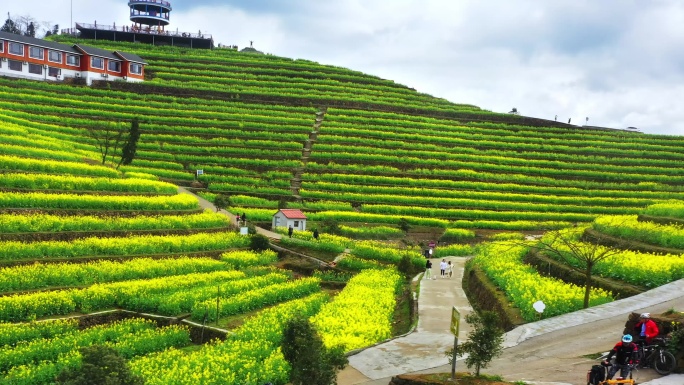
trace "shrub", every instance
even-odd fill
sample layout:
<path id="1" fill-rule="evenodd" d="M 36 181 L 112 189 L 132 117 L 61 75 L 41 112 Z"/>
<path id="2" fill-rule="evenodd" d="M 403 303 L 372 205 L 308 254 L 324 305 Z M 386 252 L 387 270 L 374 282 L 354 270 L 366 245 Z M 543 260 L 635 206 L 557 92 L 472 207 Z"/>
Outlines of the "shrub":
<path id="1" fill-rule="evenodd" d="M 60 373 L 57 378 L 57 383 L 61 385 L 142 385 L 145 383 L 142 378 L 132 374 L 125 359 L 120 356 L 115 350 L 109 347 L 95 345 L 79 349 L 82 356 L 82 366 L 75 368 L 67 368 Z"/>
<path id="2" fill-rule="evenodd" d="M 413 263 L 412 258 L 407 254 L 403 254 L 397 266 L 398 271 L 407 277 L 417 273 L 421 270 Z"/>
<path id="3" fill-rule="evenodd" d="M 411 227 L 407 219 L 405 218 L 400 218 L 398 225 L 401 230 L 405 232 L 409 232 Z"/>
<path id="4" fill-rule="evenodd" d="M 259 252 L 265 251 L 270 249 L 270 244 L 269 240 L 266 236 L 259 234 L 255 234 L 251 236 L 250 244 L 250 248 L 254 251 Z"/>
<path id="5" fill-rule="evenodd" d="M 308 320 L 304 318 L 296 318 L 289 321 L 285 326 L 281 348 L 284 357 L 291 366 L 290 379 L 294 385 L 328 385 L 336 383 L 337 371 L 345 367 L 347 360 L 341 348 L 326 349 L 322 340 Z"/>

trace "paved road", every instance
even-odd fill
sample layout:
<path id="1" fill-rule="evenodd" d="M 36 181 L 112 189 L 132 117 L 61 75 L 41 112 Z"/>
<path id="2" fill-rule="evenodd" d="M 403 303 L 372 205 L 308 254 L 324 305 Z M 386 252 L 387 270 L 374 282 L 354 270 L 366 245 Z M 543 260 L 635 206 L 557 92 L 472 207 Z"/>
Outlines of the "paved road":
<path id="1" fill-rule="evenodd" d="M 458 257 L 446 258 L 454 264 L 454 275 L 450 278 L 440 278 L 439 259 L 433 259 L 432 274 L 437 279 L 429 280 L 423 279 L 420 284 L 419 302 L 418 306 L 419 320 L 415 331 L 407 335 L 365 350 L 349 358 L 350 365 L 338 375 L 338 385 L 367 384 L 388 384 L 391 376 L 444 365 L 449 362 L 443 352 L 453 348 L 454 337 L 449 330 L 452 309 L 455 305 L 463 317 L 472 310 L 461 285 L 466 258 Z M 470 326 L 462 321 L 459 336 L 459 340 L 465 340 Z"/>
<path id="2" fill-rule="evenodd" d="M 673 308 L 684 312 L 684 279 L 637 296 L 565 315 L 523 325 L 507 333 L 505 337 L 505 350 L 483 373 L 502 375 L 506 380 L 513 381 L 521 380 L 537 384 L 549 384 L 586 385 L 586 372 L 596 361 L 582 356 L 606 352 L 620 339 L 629 312 L 647 312 L 660 313 Z M 420 320 L 418 329 L 410 335 L 376 346 L 350 358 L 350 367 L 341 372 L 337 379 L 340 385 L 364 384 L 369 385 L 386 385 L 395 373 L 428 373 L 451 372 L 442 353 L 452 345 L 453 337 L 447 332 L 452 305 L 462 309 L 470 309 L 467 300 L 461 297 L 460 276 L 454 282 L 448 280 L 424 281 L 420 291 L 419 317 L 428 319 Z M 645 385 L 684 385 L 684 375 L 678 374 L 661 377 L 651 369 L 643 369 L 633 374 L 638 384 Z M 464 363 L 457 362 L 457 371 L 466 371 Z M 464 259 L 453 258 L 460 266 Z M 459 335 L 459 341 L 465 340 L 465 335 Z"/>

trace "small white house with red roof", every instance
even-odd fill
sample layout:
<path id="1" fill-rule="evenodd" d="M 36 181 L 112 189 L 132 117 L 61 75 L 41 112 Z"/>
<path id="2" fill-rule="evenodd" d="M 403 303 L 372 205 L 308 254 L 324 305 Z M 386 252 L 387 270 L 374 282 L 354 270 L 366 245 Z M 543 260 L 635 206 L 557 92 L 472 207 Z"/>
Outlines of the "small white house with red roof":
<path id="1" fill-rule="evenodd" d="M 301 210 L 297 209 L 281 209 L 273 216 L 272 225 L 272 229 L 276 229 L 278 227 L 284 227 L 288 228 L 291 227 L 295 230 L 302 231 L 306 230 L 306 222 L 307 218 Z"/>

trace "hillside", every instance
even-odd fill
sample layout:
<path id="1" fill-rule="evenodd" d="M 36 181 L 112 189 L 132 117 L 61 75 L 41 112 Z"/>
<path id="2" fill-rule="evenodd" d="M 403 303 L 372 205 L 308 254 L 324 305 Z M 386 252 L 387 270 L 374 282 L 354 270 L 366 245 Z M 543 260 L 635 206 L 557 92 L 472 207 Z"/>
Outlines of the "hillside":
<path id="1" fill-rule="evenodd" d="M 50 384 L 61 370 L 80 366 L 79 348 L 104 343 L 123 355 L 148 384 L 231 383 L 287 383 L 287 365 L 278 348 L 284 323 L 297 315 L 310 318 L 326 344 L 349 352 L 406 332 L 412 322 L 411 278 L 425 267 L 420 241 L 441 239 L 433 258 L 471 254 L 475 277 L 466 284 L 479 293 L 478 307 L 517 311 L 517 319 L 531 321 L 537 317 L 528 304 L 543 298 L 550 316 L 580 310 L 584 291 L 576 286 L 578 266 L 550 255 L 532 255 L 522 233 L 509 231 L 560 228 L 581 248 L 600 243 L 627 249 L 595 265 L 594 276 L 601 276 L 592 293 L 592 305 L 608 302 L 682 278 L 684 205 L 666 200 L 682 198 L 681 137 L 647 136 L 632 132 L 586 130 L 554 122 L 489 112 L 470 105 L 454 104 L 377 77 L 301 60 L 241 54 L 230 50 L 201 51 L 100 42 L 100 46 L 138 53 L 149 62 L 146 83 L 97 82 L 90 88 L 76 81 L 67 84 L 0 78 L 0 380 L 0 384 Z M 324 229 L 316 239 L 308 230 L 270 240 L 275 251 L 263 251 L 264 238 L 238 233 L 233 216 L 179 188 L 178 184 L 208 199 L 227 194 L 232 212 L 246 213 L 250 224 L 268 226 L 277 207 L 301 208 L 307 212 L 309 230 L 322 226 L 337 228 L 334 234 Z M 104 161 L 97 142 L 111 127 L 127 127 L 138 117 L 142 133 L 134 163 L 117 168 L 118 150 Z M 199 328 L 206 323 L 221 329 Z M 527 264 L 534 257 L 538 267 Z"/>
<path id="2" fill-rule="evenodd" d="M 601 214 L 637 214 L 647 205 L 684 197 L 683 137 L 653 136 L 633 132 L 588 130 L 557 123 L 486 111 L 471 105 L 450 103 L 389 81 L 342 68 L 271 56 L 242 54 L 231 50 L 192 50 L 135 44 L 87 41 L 91 45 L 137 53 L 149 63 L 145 84 L 103 83 L 90 87 L 6 79 L 0 79 L 0 102 L 3 118 L 70 142 L 85 150 L 95 150 L 87 129 L 141 117 L 143 131 L 136 160 L 121 170 L 149 173 L 176 184 L 191 185 L 197 168 L 205 171 L 200 180 L 209 192 L 231 195 L 237 210 L 246 211 L 252 219 L 268 221 L 279 201 L 309 211 L 313 221 L 332 220 L 395 225 L 404 217 L 412 224 L 444 228 L 542 229 L 562 227 L 574 222 L 589 222 Z M 244 196 L 266 198 L 255 201 Z"/>

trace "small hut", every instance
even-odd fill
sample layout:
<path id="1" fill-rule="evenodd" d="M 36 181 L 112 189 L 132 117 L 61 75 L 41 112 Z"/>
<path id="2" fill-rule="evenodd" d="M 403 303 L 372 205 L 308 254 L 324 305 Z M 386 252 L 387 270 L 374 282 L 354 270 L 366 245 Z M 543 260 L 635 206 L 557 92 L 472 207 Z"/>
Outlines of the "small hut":
<path id="1" fill-rule="evenodd" d="M 272 228 L 274 230 L 278 227 L 283 227 L 287 228 L 291 227 L 295 230 L 302 231 L 306 230 L 306 222 L 307 218 L 301 210 L 297 209 L 282 209 L 275 213 L 272 220 Z"/>

